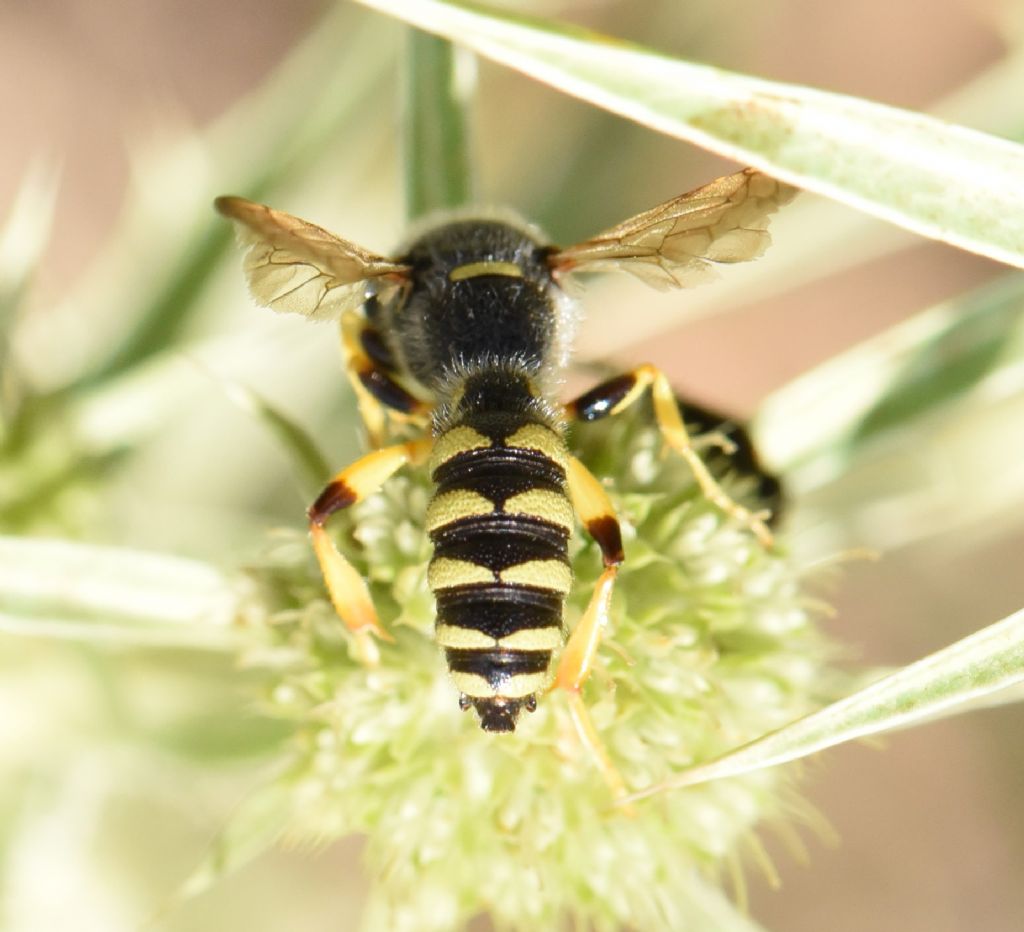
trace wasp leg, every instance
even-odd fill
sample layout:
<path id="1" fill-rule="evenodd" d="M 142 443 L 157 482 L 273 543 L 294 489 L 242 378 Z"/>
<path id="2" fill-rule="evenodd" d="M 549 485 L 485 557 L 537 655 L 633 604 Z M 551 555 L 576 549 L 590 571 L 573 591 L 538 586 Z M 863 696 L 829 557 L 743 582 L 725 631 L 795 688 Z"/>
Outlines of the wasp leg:
<path id="1" fill-rule="evenodd" d="M 723 413 L 676 395 L 677 404 L 685 414 L 685 422 L 696 427 L 701 436 L 720 438 L 713 441 L 727 458 L 728 466 L 738 474 L 754 481 L 756 498 L 771 515 L 765 521 L 772 529 L 777 525 L 782 515 L 785 504 L 785 495 L 780 479 L 767 470 L 761 462 L 755 444 L 743 424 Z"/>
<path id="2" fill-rule="evenodd" d="M 341 326 L 342 351 L 347 375 L 355 393 L 359 412 L 366 429 L 370 445 L 375 449 L 381 446 L 388 415 L 426 427 L 426 418 L 431 406 L 411 394 L 392 377 L 394 363 L 387 348 L 378 331 L 363 317 L 354 311 L 343 315 Z"/>
<path id="3" fill-rule="evenodd" d="M 570 711 L 577 733 L 617 800 L 627 794 L 624 781 L 612 762 L 600 739 L 582 698 L 581 692 L 593 666 L 603 631 L 608 626 L 612 593 L 619 566 L 624 558 L 619 524 L 611 502 L 602 486 L 589 470 L 576 457 L 570 457 L 567 472 L 569 493 L 580 520 L 600 547 L 605 567 L 585 612 L 562 653 L 552 688 L 564 690 L 568 697 Z"/>
<path id="4" fill-rule="evenodd" d="M 664 372 L 646 363 L 628 373 L 611 379 L 582 395 L 567 406 L 568 413 L 584 421 L 591 421 L 619 413 L 637 401 L 646 390 L 650 388 L 657 425 L 665 442 L 686 460 L 703 494 L 722 511 L 746 525 L 766 548 L 773 546 L 773 537 L 761 513 L 755 514 L 729 497 L 710 473 L 702 459 L 693 448 L 673 391 Z"/>
<path id="5" fill-rule="evenodd" d="M 403 465 L 422 461 L 428 454 L 433 441 L 430 436 L 421 439 L 376 450 L 364 456 L 338 473 L 324 489 L 308 510 L 309 529 L 315 554 L 335 610 L 355 639 L 357 656 L 368 665 L 375 665 L 380 656 L 372 636 L 392 640 L 380 624 L 364 579 L 340 552 L 325 529 L 325 522 L 333 513 L 357 503 L 378 490 Z"/>

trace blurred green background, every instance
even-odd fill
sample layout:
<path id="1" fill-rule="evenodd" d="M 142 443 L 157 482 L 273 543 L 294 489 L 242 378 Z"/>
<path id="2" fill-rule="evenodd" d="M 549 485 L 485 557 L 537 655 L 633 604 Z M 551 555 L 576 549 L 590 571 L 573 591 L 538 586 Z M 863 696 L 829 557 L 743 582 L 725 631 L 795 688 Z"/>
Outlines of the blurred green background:
<path id="1" fill-rule="evenodd" d="M 337 466 L 360 449 L 334 331 L 250 308 L 228 232 L 208 204 L 226 191 L 264 199 L 381 252 L 403 237 L 400 96 L 404 30 L 358 8 L 310 2 L 227 4 L 45 0 L 0 5 L 0 108 L 7 130 L 0 152 L 0 216 L 13 216 L 0 261 L 0 322 L 13 340 L 1 360 L 5 424 L 0 466 L 0 531 L 163 551 L 233 570 L 260 551 L 269 525 L 299 526 L 308 495 L 267 426 L 231 400 L 224 380 L 250 388 L 312 431 Z M 244 680 L 226 651 L 18 636 L 0 633 L 0 916 L 10 929 L 131 930 L 165 903 L 249 787 L 258 783 L 281 731 L 248 709 Z M 805 831 L 810 863 L 801 865 L 765 831 L 784 885 L 775 893 L 750 869 L 752 913 L 770 929 L 1015 930 L 1024 914 L 1020 711 L 1007 706 L 888 738 L 883 752 L 860 745 L 829 752 L 810 772 L 806 790 L 842 839 L 835 849 Z M 829 628 L 859 664 L 906 663 L 1024 605 L 1017 557 L 1024 539 L 1014 467 L 1021 437 L 1020 388 L 1011 378 L 894 439 L 846 475 L 798 480 L 793 549 L 822 554 L 862 545 L 885 550 L 881 561 L 847 563 L 827 595 L 839 609 Z M 696 292 L 659 296 L 628 280 L 588 285 L 580 358 L 660 364 L 684 394 L 745 416 L 802 372 L 932 305 L 1017 279 L 1003 267 L 805 196 L 773 224 L 775 245 L 764 259 Z M 1024 20 L 1013 3 L 941 0 L 919 3 L 651 2 L 532 3 L 529 7 L 701 62 L 944 114 L 968 125 L 1024 141 Z M 567 243 L 731 169 L 718 159 L 481 62 L 473 126 L 479 202 L 512 206 Z M 347 929 L 361 897 L 356 839 L 315 853 L 285 852 L 264 857 L 203 897 L 168 911 L 162 929 Z M 7 562 L 4 592 L 17 591 L 20 569 Z"/>

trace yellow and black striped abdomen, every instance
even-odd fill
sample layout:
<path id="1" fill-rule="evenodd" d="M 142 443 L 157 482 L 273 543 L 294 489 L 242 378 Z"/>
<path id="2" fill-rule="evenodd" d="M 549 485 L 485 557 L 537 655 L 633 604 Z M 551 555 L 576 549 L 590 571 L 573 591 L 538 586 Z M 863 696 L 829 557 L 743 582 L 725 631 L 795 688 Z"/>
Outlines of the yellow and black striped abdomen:
<path id="1" fill-rule="evenodd" d="M 436 639 L 445 654 L 464 709 L 473 704 L 486 731 L 513 731 L 521 708 L 534 709 L 537 695 L 547 684 L 552 652 L 563 645 L 562 606 L 572 583 L 567 548 L 575 516 L 566 492 L 566 448 L 560 435 L 545 425 L 505 411 L 472 414 L 442 434 L 435 444 L 431 467 L 437 489 L 427 512 L 427 529 L 435 548 L 428 579 L 437 601 Z"/>

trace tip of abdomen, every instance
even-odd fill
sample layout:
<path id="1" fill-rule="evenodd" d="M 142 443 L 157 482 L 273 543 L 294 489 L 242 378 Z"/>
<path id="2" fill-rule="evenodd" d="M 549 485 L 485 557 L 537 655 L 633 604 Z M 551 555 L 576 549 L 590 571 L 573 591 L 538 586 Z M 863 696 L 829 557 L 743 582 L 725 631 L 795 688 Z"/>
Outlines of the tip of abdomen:
<path id="1" fill-rule="evenodd" d="M 514 733 L 520 713 L 524 707 L 529 712 L 536 710 L 536 697 L 532 695 L 521 698 L 503 698 L 495 697 L 473 698 L 463 695 L 459 703 L 465 709 L 472 705 L 479 716 L 481 728 L 485 731 L 495 733 Z"/>
<path id="2" fill-rule="evenodd" d="M 451 676 L 460 693 L 460 705 L 464 710 L 472 706 L 477 710 L 483 730 L 491 732 L 509 732 L 514 730 L 522 708 L 532 711 L 536 708 L 536 696 L 549 682 L 548 670 L 552 655 L 551 649 L 530 651 L 520 650 L 507 650 L 495 647 L 488 649 L 445 649 Z"/>

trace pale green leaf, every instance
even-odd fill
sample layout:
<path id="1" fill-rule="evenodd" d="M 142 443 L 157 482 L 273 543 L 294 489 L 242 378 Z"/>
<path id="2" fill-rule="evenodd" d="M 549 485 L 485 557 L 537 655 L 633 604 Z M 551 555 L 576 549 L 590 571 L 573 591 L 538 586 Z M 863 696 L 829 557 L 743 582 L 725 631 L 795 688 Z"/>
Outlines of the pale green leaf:
<path id="1" fill-rule="evenodd" d="M 290 782 L 280 780 L 267 783 L 256 790 L 238 806 L 220 835 L 216 838 L 202 861 L 185 882 L 168 908 L 185 899 L 197 896 L 274 846 L 282 839 L 293 817 L 295 802 L 295 792 Z"/>
<path id="2" fill-rule="evenodd" d="M 848 741 L 956 713 L 981 697 L 1024 682 L 1024 609 L 884 678 L 852 695 L 708 763 L 687 770 L 676 777 L 634 795 L 635 800 L 667 790 L 727 778 L 793 761 Z"/>
<path id="3" fill-rule="evenodd" d="M 592 33 L 551 23 L 441 0 L 360 0 L 363 4 L 450 39 L 571 94 L 661 132 L 687 140 L 922 234 L 1024 268 L 1024 149 L 1017 144 L 919 114 L 852 97 L 757 78 L 676 59 Z"/>
<path id="4" fill-rule="evenodd" d="M 1024 453 L 1024 433 L 1006 427 L 1021 422 L 1024 410 L 1024 278 L 1017 273 L 924 311 L 826 362 L 772 393 L 762 404 L 752 427 L 766 465 L 786 476 L 787 489 L 802 505 L 814 534 L 800 533 L 795 540 L 813 550 L 868 546 L 885 550 L 937 535 L 974 528 L 991 536 L 1017 518 L 1015 504 L 1024 501 L 1024 474 L 1017 466 Z M 959 543 L 969 546 L 970 536 L 960 533 Z"/>
<path id="5" fill-rule="evenodd" d="M 5 420 L 12 420 L 22 401 L 27 389 L 20 377 L 16 354 L 12 354 L 12 339 L 16 321 L 24 303 L 33 277 L 48 245 L 58 185 L 57 171 L 54 166 L 40 159 L 33 164 L 18 189 L 12 206 L 0 233 L 0 427 Z"/>
<path id="6" fill-rule="evenodd" d="M 0 632 L 11 635 L 127 645 L 169 646 L 205 649 L 230 649 L 240 644 L 234 624 L 239 614 L 239 595 L 224 576 L 208 565 L 172 556 L 59 540 L 0 537 Z"/>
<path id="7" fill-rule="evenodd" d="M 1024 360 L 1024 276 L 1014 274 L 928 309 L 820 365 L 777 390 L 762 403 L 756 426 L 761 452 L 773 467 L 790 473 L 803 469 L 820 475 L 840 471 L 868 443 L 893 430 L 905 430 L 953 401 L 961 400 L 994 379 L 1024 391 L 1020 376 Z"/>
<path id="8" fill-rule="evenodd" d="M 11 316 L 19 304 L 48 243 L 57 193 L 58 179 L 54 166 L 39 159 L 30 169 L 18 189 L 13 203 L 0 233 L 0 338 L 7 333 Z"/>
<path id="9" fill-rule="evenodd" d="M 696 317 L 717 314 L 767 301 L 779 294 L 829 277 L 915 243 L 909 231 L 879 222 L 876 218 L 848 210 L 837 202 L 815 198 L 799 198 L 773 219 L 770 260 L 734 266 L 712 288 L 688 290 L 683 296 L 673 293 L 647 295 L 643 315 L 632 317 L 628 333 L 618 326 L 623 303 L 634 301 L 634 284 L 611 276 L 591 290 L 586 313 L 591 325 L 583 329 L 576 345 L 588 356 L 601 359 L 624 353 L 624 349 L 650 340 Z M 928 109 L 945 120 L 962 123 L 1024 143 L 1024 115 L 1015 100 L 1018 88 L 1024 85 L 1024 48 L 1016 48 L 975 75 L 968 82 Z"/>

